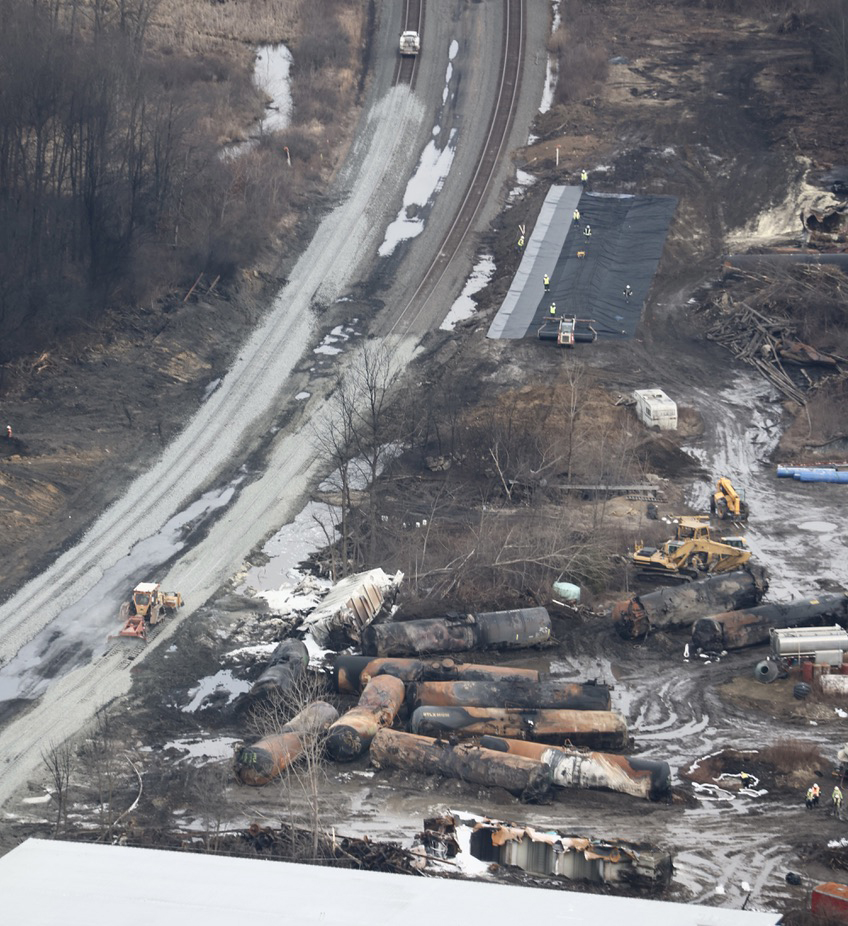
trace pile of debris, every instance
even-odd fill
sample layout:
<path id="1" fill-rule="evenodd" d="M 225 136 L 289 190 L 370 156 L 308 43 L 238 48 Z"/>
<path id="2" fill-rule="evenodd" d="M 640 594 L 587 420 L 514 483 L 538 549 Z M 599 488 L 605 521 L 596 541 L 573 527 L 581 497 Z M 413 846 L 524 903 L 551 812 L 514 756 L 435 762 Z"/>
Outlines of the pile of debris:
<path id="1" fill-rule="evenodd" d="M 733 266 L 732 277 L 755 290 L 748 299 L 735 300 L 725 289 L 717 299 L 706 304 L 703 309 L 714 318 L 705 336 L 729 350 L 739 359 L 755 367 L 785 396 L 800 405 L 806 404 L 806 392 L 811 388 L 820 386 L 828 372 L 842 377 L 848 369 L 848 358 L 826 352 L 800 340 L 798 336 L 799 322 L 791 316 L 788 306 L 820 303 L 827 298 L 829 274 L 842 271 L 829 267 L 806 268 L 793 274 L 781 273 L 780 279 Z M 808 372 L 807 367 L 815 367 L 820 375 L 815 378 Z M 792 366 L 792 372 L 786 370 L 785 363 Z M 810 272 L 816 273 L 812 279 L 807 278 Z"/>

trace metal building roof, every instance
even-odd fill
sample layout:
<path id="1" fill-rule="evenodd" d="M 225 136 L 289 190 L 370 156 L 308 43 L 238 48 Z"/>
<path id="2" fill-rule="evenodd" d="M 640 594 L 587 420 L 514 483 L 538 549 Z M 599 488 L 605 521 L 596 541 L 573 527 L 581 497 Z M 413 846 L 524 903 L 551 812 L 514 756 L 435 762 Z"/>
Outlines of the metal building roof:
<path id="1" fill-rule="evenodd" d="M 29 839 L 0 859 L 0 891 L 4 921 L 35 926 L 90 926 L 94 923 L 118 923 L 129 926 L 229 926 L 243 922 L 291 922 L 303 926 L 373 926 L 376 919 L 402 926 L 464 926 L 492 916 L 502 922 L 523 922 L 532 910 L 532 919 L 564 926 L 584 926 L 588 922 L 627 922 L 629 926 L 777 926 L 781 916 L 766 913 L 448 879 L 427 878 L 268 861 L 93 844 Z"/>

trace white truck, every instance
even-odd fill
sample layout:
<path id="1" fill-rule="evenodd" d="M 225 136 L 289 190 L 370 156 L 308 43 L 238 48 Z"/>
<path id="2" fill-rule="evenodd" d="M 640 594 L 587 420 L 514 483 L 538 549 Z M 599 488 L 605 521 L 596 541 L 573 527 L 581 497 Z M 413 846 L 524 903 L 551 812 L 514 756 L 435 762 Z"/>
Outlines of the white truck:
<path id="1" fill-rule="evenodd" d="M 405 31 L 401 33 L 399 43 L 399 51 L 402 56 L 416 56 L 420 50 L 420 37 L 418 33 L 414 31 Z"/>

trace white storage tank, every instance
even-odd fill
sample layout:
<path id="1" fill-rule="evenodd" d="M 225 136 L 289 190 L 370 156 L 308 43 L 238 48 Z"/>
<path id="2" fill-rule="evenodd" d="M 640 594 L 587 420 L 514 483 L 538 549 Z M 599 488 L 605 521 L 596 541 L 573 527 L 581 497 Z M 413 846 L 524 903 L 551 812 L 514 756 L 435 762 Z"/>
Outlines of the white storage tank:
<path id="1" fill-rule="evenodd" d="M 653 389 L 637 390 L 633 393 L 636 403 L 636 412 L 641 421 L 649 427 L 656 427 L 662 430 L 675 430 L 677 426 L 677 404 L 658 388 Z"/>

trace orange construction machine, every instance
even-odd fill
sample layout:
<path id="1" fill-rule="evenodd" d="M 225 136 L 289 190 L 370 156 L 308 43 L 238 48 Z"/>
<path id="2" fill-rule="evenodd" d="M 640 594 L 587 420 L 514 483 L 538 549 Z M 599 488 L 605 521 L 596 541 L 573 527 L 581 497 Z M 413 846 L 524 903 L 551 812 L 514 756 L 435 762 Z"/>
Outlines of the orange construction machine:
<path id="1" fill-rule="evenodd" d="M 180 593 L 162 593 L 159 583 L 139 583 L 133 591 L 131 600 L 121 606 L 120 616 L 125 624 L 116 636 L 147 640 L 148 628 L 156 625 L 168 612 L 172 612 L 185 605 Z"/>

